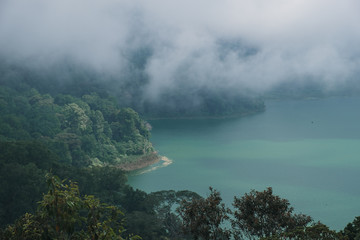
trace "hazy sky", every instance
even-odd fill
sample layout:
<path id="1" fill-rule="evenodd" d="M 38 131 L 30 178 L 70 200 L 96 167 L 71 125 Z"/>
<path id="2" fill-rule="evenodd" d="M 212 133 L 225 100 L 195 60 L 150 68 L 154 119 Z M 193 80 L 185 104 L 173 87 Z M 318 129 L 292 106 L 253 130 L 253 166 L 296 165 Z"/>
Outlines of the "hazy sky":
<path id="1" fill-rule="evenodd" d="M 100 71 L 120 71 L 127 63 L 126 53 L 144 47 L 152 48 L 152 55 L 146 64 L 146 70 L 151 80 L 150 88 L 154 94 L 177 84 L 188 83 L 201 87 L 205 85 L 257 90 L 265 90 L 279 82 L 311 79 L 324 83 L 326 88 L 333 88 L 349 79 L 356 79 L 359 73 L 360 65 L 360 1 L 356 0 L 199 0 L 146 0 L 0 0 L 0 53 L 12 60 L 29 60 L 46 65 L 62 59 L 72 59 Z"/>

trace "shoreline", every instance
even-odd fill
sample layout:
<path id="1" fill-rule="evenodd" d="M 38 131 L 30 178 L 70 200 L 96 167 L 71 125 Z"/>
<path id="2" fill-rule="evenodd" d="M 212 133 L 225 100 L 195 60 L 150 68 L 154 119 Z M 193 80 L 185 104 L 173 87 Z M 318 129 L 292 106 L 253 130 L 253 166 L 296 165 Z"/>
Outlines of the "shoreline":
<path id="1" fill-rule="evenodd" d="M 152 165 L 162 162 L 163 163 L 159 166 L 154 167 L 154 168 L 165 167 L 173 163 L 171 162 L 174 162 L 165 156 L 161 156 L 156 153 L 158 152 L 155 152 L 149 155 L 139 157 L 136 161 L 124 163 L 116 165 L 116 167 L 128 172 L 132 172 L 140 170 L 151 166 Z"/>
<path id="2" fill-rule="evenodd" d="M 163 165 L 165 167 L 173 163 L 174 162 L 165 156 L 161 156 L 161 161 L 165 162 L 161 165 Z"/>
<path id="3" fill-rule="evenodd" d="M 159 164 L 158 164 L 150 168 L 141 168 L 144 170 L 139 169 L 131 172 L 135 175 L 139 175 L 150 172 L 156 170 L 160 168 L 166 167 L 173 163 L 173 161 L 165 156 L 160 156 L 160 161 L 158 161 L 163 163 Z M 147 166 L 149 167 L 152 165 Z"/>
<path id="4" fill-rule="evenodd" d="M 145 168 L 149 166 L 157 163 L 161 161 L 161 156 L 156 153 L 158 152 L 153 152 L 153 153 L 149 155 L 145 155 L 140 157 L 135 161 L 117 164 L 116 167 L 128 172 L 134 171 Z"/>

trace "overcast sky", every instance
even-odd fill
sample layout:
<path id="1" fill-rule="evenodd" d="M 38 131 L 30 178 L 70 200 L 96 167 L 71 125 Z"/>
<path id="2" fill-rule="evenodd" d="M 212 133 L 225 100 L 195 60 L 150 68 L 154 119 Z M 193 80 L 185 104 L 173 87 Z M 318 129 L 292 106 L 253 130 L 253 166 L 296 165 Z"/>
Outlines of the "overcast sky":
<path id="1" fill-rule="evenodd" d="M 151 80 L 150 89 L 155 93 L 166 89 L 182 82 L 188 82 L 200 87 L 205 85 L 257 90 L 263 91 L 280 82 L 309 79 L 314 79 L 330 89 L 358 76 L 360 67 L 360 0 L 189 0 L 26 0 L 0 0 L 0 53 L 10 60 L 31 60 L 45 65 L 66 58 L 82 63 L 99 71 L 120 71 L 128 63 L 124 53 L 144 47 L 152 48 L 152 55 L 146 66 L 146 70 Z"/>

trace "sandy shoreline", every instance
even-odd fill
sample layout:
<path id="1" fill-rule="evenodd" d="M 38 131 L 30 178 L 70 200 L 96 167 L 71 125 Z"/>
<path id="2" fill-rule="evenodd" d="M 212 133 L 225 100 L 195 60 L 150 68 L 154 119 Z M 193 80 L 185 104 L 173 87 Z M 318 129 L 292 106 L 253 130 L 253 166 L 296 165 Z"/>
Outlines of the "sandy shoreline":
<path id="1" fill-rule="evenodd" d="M 158 164 L 154 166 L 148 166 L 148 167 L 141 170 L 142 169 L 138 169 L 138 171 L 134 171 L 135 173 L 135 175 L 139 175 L 150 172 L 156 170 L 160 168 L 166 167 L 173 163 L 173 161 L 165 156 L 160 156 L 160 160 L 161 164 Z"/>
<path id="2" fill-rule="evenodd" d="M 149 156 L 140 157 L 137 161 L 126 163 L 121 164 L 117 165 L 117 167 L 125 171 L 131 172 L 133 171 L 137 171 L 146 168 L 150 166 L 161 162 L 161 164 L 152 168 L 150 168 L 154 170 L 153 168 L 165 167 L 171 164 L 172 160 L 164 156 L 157 155 L 155 152 L 153 155 L 149 157 Z M 148 168 L 145 172 L 149 171 L 149 169 Z"/>
<path id="3" fill-rule="evenodd" d="M 118 163 L 117 167 L 125 171 L 133 171 L 141 169 L 149 166 L 159 162 L 161 159 L 161 157 L 155 152 L 150 155 L 146 156 L 142 156 L 140 157 L 135 161 L 128 162 L 119 164 Z"/>
<path id="4" fill-rule="evenodd" d="M 163 161 L 163 166 L 165 167 L 173 163 L 174 162 L 165 156 L 161 156 L 161 161 Z"/>

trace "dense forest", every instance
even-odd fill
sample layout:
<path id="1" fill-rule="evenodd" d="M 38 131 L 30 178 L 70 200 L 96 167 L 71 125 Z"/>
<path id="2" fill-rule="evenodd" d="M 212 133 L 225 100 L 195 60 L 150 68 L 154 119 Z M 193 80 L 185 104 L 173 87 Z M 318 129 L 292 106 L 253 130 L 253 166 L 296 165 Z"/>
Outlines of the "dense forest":
<path id="1" fill-rule="evenodd" d="M 358 239 L 360 235 L 360 223 L 358 217 L 341 232 L 332 231 L 322 223 L 314 222 L 310 216 L 293 213 L 293 209 L 288 201 L 272 194 L 271 188 L 261 192 L 253 191 L 243 196 L 235 197 L 232 210 L 223 204 L 219 192 L 212 189 L 206 199 L 193 192 L 167 190 L 148 194 L 127 185 L 126 174 L 119 166 L 124 163 L 146 158 L 157 157 L 149 140 L 150 126 L 131 108 L 119 108 L 115 99 L 108 96 L 102 97 L 95 93 L 77 97 L 61 94 L 54 96 L 47 94 L 41 94 L 35 89 L 24 84 L 14 88 L 6 85 L 1 86 L 0 102 L 1 106 L 0 175 L 0 210 L 1 239 L 117 239 L 126 238 L 135 239 L 139 236 L 143 239 L 228 239 L 232 238 L 241 239 Z M 71 182 L 63 180 L 59 179 L 71 179 Z"/>
<path id="2" fill-rule="evenodd" d="M 50 212 L 39 211 L 37 203 L 43 198 L 49 201 L 54 200 L 54 187 L 59 191 L 59 197 L 66 198 L 62 200 L 56 199 L 58 203 L 64 202 L 65 206 L 59 206 L 57 213 L 64 215 L 63 224 L 76 225 L 76 217 L 80 222 L 84 215 L 83 208 L 79 209 L 80 215 L 73 209 L 67 210 L 63 207 L 78 207 L 75 200 L 78 199 L 80 205 L 87 204 L 84 198 L 77 199 L 85 196 L 94 195 L 101 200 L 100 207 L 104 203 L 111 205 L 123 212 L 125 216 L 121 214 L 116 218 L 120 225 L 127 229 L 126 234 L 131 233 L 137 234 L 146 239 L 160 239 L 164 236 L 177 235 L 181 228 L 177 219 L 170 209 L 183 199 L 190 199 L 199 195 L 186 191 L 166 191 L 149 194 L 139 190 L 135 190 L 126 184 L 126 175 L 124 171 L 118 168 L 106 166 L 102 167 L 75 167 L 68 164 L 59 162 L 58 155 L 53 152 L 39 142 L 2 142 L 0 157 L 0 192 L 0 221 L 1 229 L 0 239 L 42 239 L 46 235 L 45 239 L 89 239 L 85 238 L 61 238 L 55 226 L 53 230 L 55 235 L 49 235 L 49 230 L 44 230 L 44 234 L 36 238 L 25 234 L 35 234 L 37 230 L 31 228 L 39 225 L 44 226 L 43 221 L 50 225 L 54 223 L 51 219 L 38 218 Z M 80 187 L 75 192 L 73 188 L 66 188 L 62 185 L 72 185 L 62 182 L 55 177 L 45 178 L 48 173 L 57 175 L 62 179 L 70 179 Z M 27 226 L 31 229 L 25 229 L 26 222 L 31 213 L 31 219 L 37 219 L 35 225 Z M 84 225 L 80 224 L 71 232 L 83 230 Z M 14 226 L 5 227 L 9 224 L 15 222 Z M 43 195 L 49 189 L 49 195 Z M 69 233 L 70 229 L 66 228 L 65 232 Z M 103 239 L 117 239 L 115 238 L 99 238 Z M 116 232 L 121 229 L 114 229 Z M 112 224 L 110 220 L 106 222 Z M 70 201 L 69 205 L 66 201 Z"/>
<path id="3" fill-rule="evenodd" d="M 36 141 L 45 145 L 57 154 L 61 162 L 77 166 L 101 165 L 106 164 L 119 165 L 137 156 L 153 155 L 154 150 L 149 140 L 149 125 L 133 110 L 129 108 L 119 108 L 115 100 L 110 98 L 101 98 L 96 94 L 84 95 L 80 98 L 60 94 L 54 97 L 48 94 L 41 94 L 35 89 L 25 86 L 16 89 L 0 86 L 0 140 L 5 141 Z"/>
<path id="4" fill-rule="evenodd" d="M 147 194 L 128 185 L 124 166 L 137 167 L 139 162 L 151 163 L 157 160 L 158 156 L 150 141 L 151 126 L 140 116 L 152 118 L 241 116 L 265 110 L 261 99 L 242 96 L 223 90 L 198 89 L 194 91 L 179 86 L 178 92 L 170 92 L 153 102 L 147 102 L 139 97 L 147 79 L 140 71 L 134 81 L 122 81 L 122 86 L 113 84 L 110 77 L 79 68 L 62 65 L 43 72 L 1 61 L 0 72 L 0 239 L 233 239 L 360 239 L 360 221 L 359 216 L 342 231 L 337 232 L 303 214 L 296 214 L 288 201 L 274 195 L 271 188 L 259 192 L 254 190 L 242 196 L 235 196 L 232 208 L 225 206 L 219 192 L 211 188 L 208 196 L 204 198 L 193 192 L 166 190 Z M 99 81 L 103 76 L 107 80 Z"/>

